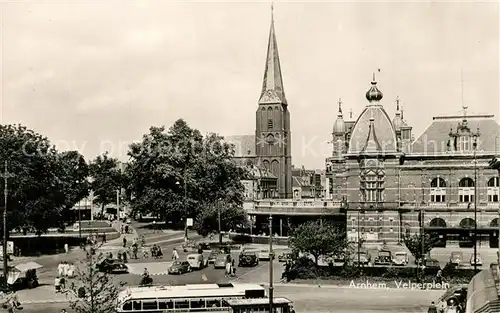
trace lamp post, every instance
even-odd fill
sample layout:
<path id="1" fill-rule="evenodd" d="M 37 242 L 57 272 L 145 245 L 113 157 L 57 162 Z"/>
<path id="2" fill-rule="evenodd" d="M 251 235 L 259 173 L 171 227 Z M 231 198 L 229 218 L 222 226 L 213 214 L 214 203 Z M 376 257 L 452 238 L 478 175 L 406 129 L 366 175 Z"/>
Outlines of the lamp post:
<path id="1" fill-rule="evenodd" d="M 186 176 L 184 172 L 183 179 L 183 183 L 184 195 L 183 204 L 185 217 L 184 218 L 184 232 L 185 242 L 189 241 L 188 240 L 188 233 L 187 214 L 187 189 Z M 176 185 L 180 185 L 180 182 L 178 181 L 177 180 Z"/>
<path id="2" fill-rule="evenodd" d="M 473 145 L 474 167 L 474 238 L 474 271 L 476 274 L 477 270 L 477 158 L 476 154 L 477 144 L 477 140 L 478 134 L 474 134 L 473 137 Z"/>
<path id="3" fill-rule="evenodd" d="M 15 176 L 8 172 L 8 164 L 5 160 L 4 167 L 4 171 L 3 175 L 4 181 L 4 200 L 3 223 L 3 268 L 4 282 L 4 286 L 7 287 L 8 264 L 7 247 L 7 238 L 8 234 L 7 227 L 7 213 L 8 191 L 8 178 Z"/>
<path id="4" fill-rule="evenodd" d="M 358 263 L 357 261 L 358 269 L 360 266 L 360 246 L 361 244 L 360 239 L 361 241 L 360 234 L 360 207 L 358 207 L 357 216 L 357 255 Z"/>
<path id="5" fill-rule="evenodd" d="M 219 240 L 219 244 L 222 244 L 222 236 L 221 219 L 221 212 L 220 201 L 218 198 L 216 205 L 217 203 L 218 219 L 218 224 Z"/>
<path id="6" fill-rule="evenodd" d="M 273 219 L 271 214 L 269 217 L 269 252 L 270 254 L 269 269 L 269 312 L 272 313 L 273 311 L 273 293 L 274 289 L 273 284 L 273 262 L 274 256 L 272 244 L 272 223 Z"/>

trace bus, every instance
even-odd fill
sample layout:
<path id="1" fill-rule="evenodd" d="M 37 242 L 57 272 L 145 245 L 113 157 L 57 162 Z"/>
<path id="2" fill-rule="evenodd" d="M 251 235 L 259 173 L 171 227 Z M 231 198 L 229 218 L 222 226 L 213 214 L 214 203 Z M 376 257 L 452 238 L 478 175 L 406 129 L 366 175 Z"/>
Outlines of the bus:
<path id="1" fill-rule="evenodd" d="M 117 313 L 124 313 L 147 312 L 149 313 L 182 312 L 229 312 L 229 305 L 226 300 L 245 299 L 266 299 L 266 290 L 263 286 L 256 284 L 230 283 L 220 283 L 218 284 L 192 284 L 177 286 L 132 287 L 121 291 L 118 297 L 118 302 Z"/>

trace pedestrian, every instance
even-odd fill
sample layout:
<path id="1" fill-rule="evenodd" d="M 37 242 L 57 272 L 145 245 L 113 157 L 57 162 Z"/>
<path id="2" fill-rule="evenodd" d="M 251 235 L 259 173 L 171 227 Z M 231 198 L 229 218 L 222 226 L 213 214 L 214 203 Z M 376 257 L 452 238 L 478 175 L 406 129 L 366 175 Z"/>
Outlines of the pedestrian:
<path id="1" fill-rule="evenodd" d="M 439 270 L 438 271 L 436 275 L 436 283 L 441 284 L 442 284 L 442 271 L 441 269 Z"/>
<path id="2" fill-rule="evenodd" d="M 125 250 L 123 253 L 123 262 L 126 263 L 127 263 L 127 253 Z"/>
<path id="3" fill-rule="evenodd" d="M 121 232 L 123 235 L 124 231 L 124 225 L 121 225 Z"/>
<path id="4" fill-rule="evenodd" d="M 174 261 L 179 259 L 179 255 L 176 249 L 177 248 L 174 248 L 172 254 L 172 260 L 174 260 Z"/>
<path id="5" fill-rule="evenodd" d="M 127 224 L 125 227 L 125 233 L 128 234 L 129 232 L 129 227 Z"/>
<path id="6" fill-rule="evenodd" d="M 225 268 L 225 277 L 229 277 L 231 274 L 231 263 L 229 262 L 227 262 Z"/>
<path id="7" fill-rule="evenodd" d="M 123 247 L 126 247 L 127 241 L 126 237 L 124 237 L 123 240 Z"/>
<path id="8" fill-rule="evenodd" d="M 430 313 L 438 313 L 437 308 L 434 301 L 432 301 L 429 307 L 427 312 Z"/>
<path id="9" fill-rule="evenodd" d="M 68 243 L 65 243 L 64 246 L 65 253 L 69 253 L 69 247 Z"/>
<path id="10" fill-rule="evenodd" d="M 55 291 L 57 293 L 61 291 L 61 284 L 59 276 L 57 276 L 54 281 Z"/>
<path id="11" fill-rule="evenodd" d="M 69 264 L 68 266 L 67 277 L 72 278 L 74 275 L 75 268 L 74 264 Z"/>
<path id="12" fill-rule="evenodd" d="M 137 245 L 134 245 L 132 249 L 134 257 L 137 261 L 138 258 L 138 249 Z"/>
<path id="13" fill-rule="evenodd" d="M 57 269 L 59 278 L 60 277 L 63 275 L 63 266 L 62 262 L 60 264 L 59 262 Z"/>
<path id="14" fill-rule="evenodd" d="M 233 258 L 231 265 L 232 272 L 232 276 L 235 277 L 236 275 L 236 270 L 235 261 Z"/>

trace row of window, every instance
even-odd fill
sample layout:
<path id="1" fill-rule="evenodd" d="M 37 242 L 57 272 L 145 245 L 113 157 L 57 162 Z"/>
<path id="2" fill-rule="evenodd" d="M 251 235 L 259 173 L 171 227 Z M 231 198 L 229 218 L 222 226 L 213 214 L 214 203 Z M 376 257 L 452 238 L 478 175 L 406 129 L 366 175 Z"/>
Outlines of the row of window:
<path id="1" fill-rule="evenodd" d="M 444 179 L 439 177 L 438 178 L 434 178 L 431 182 L 431 188 L 443 188 L 447 187 L 447 185 Z M 475 186 L 474 181 L 472 178 L 466 177 L 462 178 L 459 182 L 459 187 L 473 187 Z M 497 177 L 492 177 L 488 179 L 487 183 L 487 187 L 494 187 L 498 188 L 499 186 L 499 178 Z"/>

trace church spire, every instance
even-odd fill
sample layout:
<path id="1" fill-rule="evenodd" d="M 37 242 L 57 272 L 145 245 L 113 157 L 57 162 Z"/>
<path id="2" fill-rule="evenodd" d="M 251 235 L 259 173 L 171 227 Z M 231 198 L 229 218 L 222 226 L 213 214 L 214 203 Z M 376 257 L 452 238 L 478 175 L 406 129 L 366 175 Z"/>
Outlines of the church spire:
<path id="1" fill-rule="evenodd" d="M 259 104 L 277 104 L 275 103 L 287 104 L 283 86 L 282 76 L 277 43 L 274 26 L 274 14 L 273 6 L 271 6 L 271 23 L 269 35 L 267 54 L 262 90 L 259 101 Z"/>

